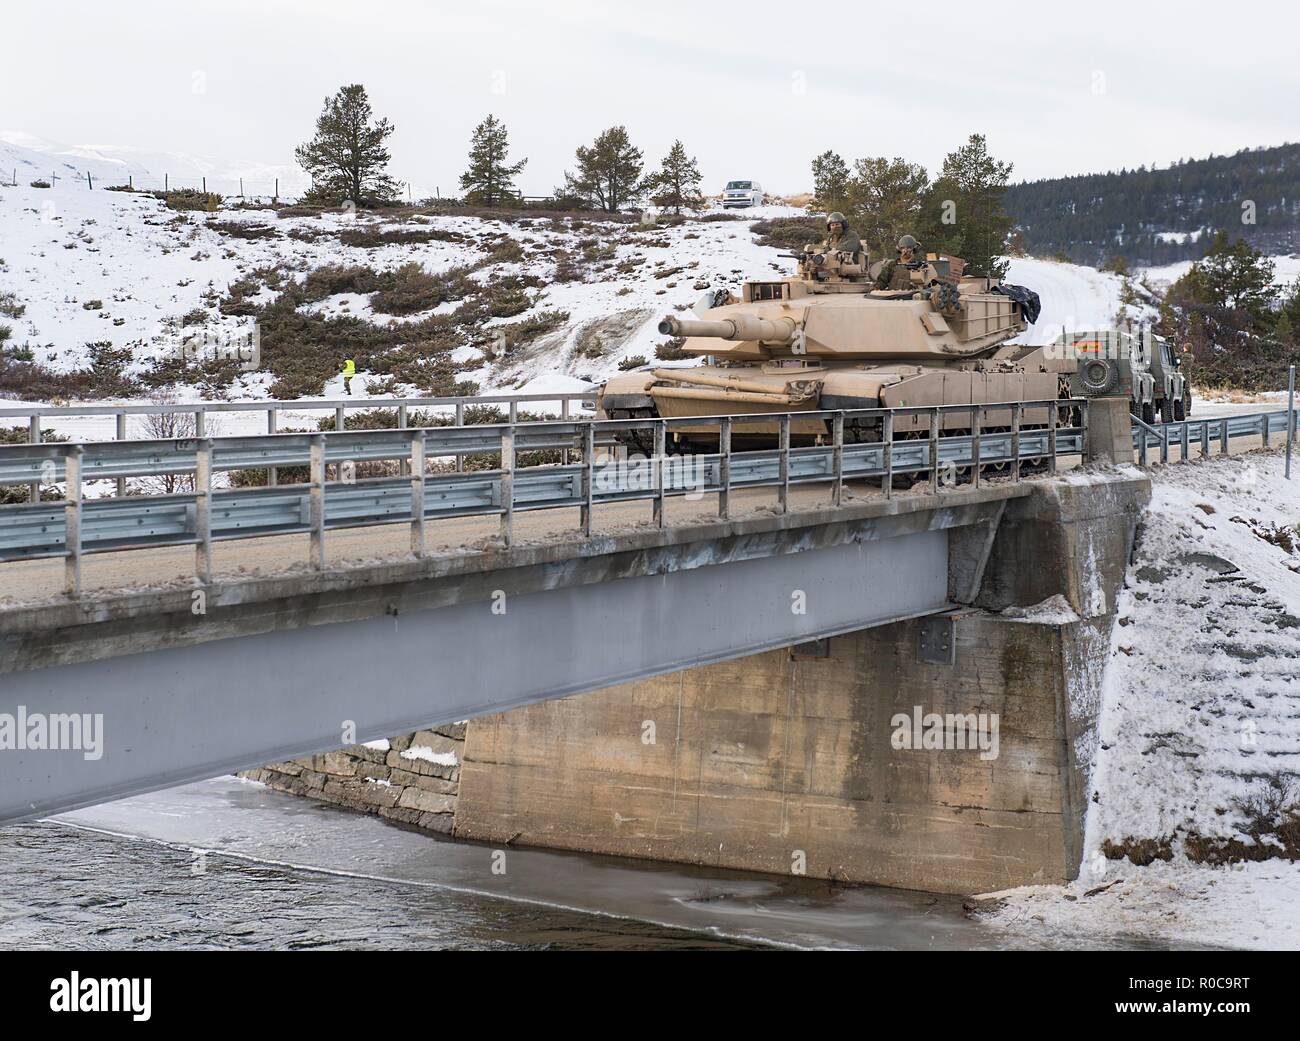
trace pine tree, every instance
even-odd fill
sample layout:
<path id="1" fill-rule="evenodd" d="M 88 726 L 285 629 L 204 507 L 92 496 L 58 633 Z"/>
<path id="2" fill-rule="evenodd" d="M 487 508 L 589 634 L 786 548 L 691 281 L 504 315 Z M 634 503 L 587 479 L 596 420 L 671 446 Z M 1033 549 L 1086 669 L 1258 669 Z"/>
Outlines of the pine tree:
<path id="1" fill-rule="evenodd" d="M 337 204 L 349 200 L 358 205 L 391 201 L 397 195 L 398 183 L 385 172 L 391 157 L 384 143 L 394 129 L 387 119 L 372 121 L 372 111 L 364 85 L 355 84 L 342 87 L 334 96 L 325 99 L 322 114 L 317 118 L 315 138 L 297 147 L 295 154 L 297 161 L 312 178 L 312 187 L 308 195 L 308 200 L 329 204 Z"/>
<path id="2" fill-rule="evenodd" d="M 619 125 L 602 132 L 589 147 L 580 146 L 576 151 L 577 174 L 564 173 L 565 183 L 561 193 L 591 207 L 614 212 L 640 198 L 645 187 L 642 181 L 643 153 L 632 145 L 625 127 Z"/>
<path id="3" fill-rule="evenodd" d="M 527 159 L 511 164 L 507 162 L 508 150 L 507 129 L 490 113 L 474 130 L 468 158 L 470 166 L 460 178 L 460 186 L 465 192 L 465 201 L 470 204 L 491 207 L 514 204 L 520 198 L 513 180 L 525 167 Z"/>
<path id="4" fill-rule="evenodd" d="M 852 226 L 857 230 L 871 256 L 888 259 L 894 257 L 897 241 L 903 234 L 913 234 L 920 238 L 918 223 L 929 178 L 924 168 L 900 158 L 868 157 L 856 161 L 853 174 L 846 183 L 844 208 Z M 928 247 L 929 243 L 922 239 L 922 244 Z"/>
<path id="5" fill-rule="evenodd" d="M 662 209 L 671 208 L 675 214 L 680 214 L 683 208 L 695 210 L 703 208 L 704 200 L 700 190 L 702 176 L 698 169 L 696 159 L 688 156 L 681 141 L 677 139 L 663 160 L 661 169 L 648 180 L 647 185 L 652 194 L 651 201 Z"/>
<path id="6" fill-rule="evenodd" d="M 988 153 L 985 136 L 972 133 L 967 143 L 945 157 L 940 175 L 930 187 L 924 207 L 924 232 L 918 237 L 927 251 L 943 251 L 966 259 L 969 273 L 1001 277 L 1007 265 L 997 259 L 1004 251 L 1013 222 L 1004 210 L 1002 202 L 1013 166 L 995 159 Z"/>
<path id="7" fill-rule="evenodd" d="M 828 213 L 846 208 L 847 192 L 850 176 L 849 168 L 842 157 L 832 150 L 828 150 L 815 158 L 812 163 L 813 183 L 813 199 L 810 204 L 811 209 Z"/>

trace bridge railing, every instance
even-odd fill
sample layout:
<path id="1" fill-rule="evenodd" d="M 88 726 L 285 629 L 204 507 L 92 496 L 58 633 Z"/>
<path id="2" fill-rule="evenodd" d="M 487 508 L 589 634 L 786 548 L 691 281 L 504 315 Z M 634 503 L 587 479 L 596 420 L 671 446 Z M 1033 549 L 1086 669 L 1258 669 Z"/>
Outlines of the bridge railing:
<path id="1" fill-rule="evenodd" d="M 54 443 L 0 447 L 0 485 L 66 485 L 65 498 L 0 506 L 0 561 L 63 556 L 68 594 L 80 595 L 80 562 L 84 554 L 163 546 L 195 545 L 198 576 L 211 580 L 213 542 L 306 532 L 312 567 L 325 567 L 325 531 L 396 523 L 409 524 L 411 553 L 424 555 L 427 522 L 443 518 L 498 515 L 502 545 L 510 545 L 516 512 L 577 507 L 579 531 L 591 535 L 595 507 L 612 502 L 650 500 L 654 525 L 664 526 L 667 497 L 717 495 L 719 517 L 728 519 L 734 490 L 773 487 L 779 512 L 787 511 L 793 485 L 829 483 L 832 503 L 839 505 L 846 480 L 877 479 L 888 498 L 896 477 L 927 475 L 934 493 L 955 484 L 963 473 L 977 486 L 986 468 L 1018 481 L 1025 466 L 1054 470 L 1060 457 L 1086 453 L 1086 399 L 976 405 L 814 411 L 665 419 L 592 420 L 124 442 Z M 89 481 L 191 475 L 193 487 L 159 494 L 95 498 L 84 495 Z M 232 488 L 214 488 L 215 472 L 305 465 L 308 479 L 302 483 Z M 737 427 L 748 434 L 756 425 L 776 430 L 776 446 L 737 452 L 732 443 Z M 486 469 L 430 469 L 432 459 L 487 456 Z M 652 445 L 649 456 L 612 452 L 598 446 L 610 438 Z M 391 462 L 395 475 L 356 477 L 357 463 Z M 519 466 L 519 453 L 558 450 L 560 461 Z M 681 436 L 712 450 L 682 452 Z M 812 444 L 791 446 L 793 427 Z M 823 432 L 810 438 L 804 433 L 811 422 Z M 1026 413 L 1047 421 L 1026 425 Z"/>
<path id="2" fill-rule="evenodd" d="M 1259 437 L 1264 448 L 1270 448 L 1272 436 L 1279 434 L 1290 442 L 1295 438 L 1294 412 L 1284 410 L 1148 424 L 1136 417 L 1132 418 L 1134 446 L 1140 466 L 1149 465 L 1151 449 L 1157 449 L 1160 463 L 1169 463 L 1171 445 L 1178 445 L 1183 462 L 1192 458 L 1192 445 L 1197 446 L 1201 458 L 1211 455 L 1212 446 L 1217 445 L 1221 454 L 1228 454 L 1232 439 Z"/>

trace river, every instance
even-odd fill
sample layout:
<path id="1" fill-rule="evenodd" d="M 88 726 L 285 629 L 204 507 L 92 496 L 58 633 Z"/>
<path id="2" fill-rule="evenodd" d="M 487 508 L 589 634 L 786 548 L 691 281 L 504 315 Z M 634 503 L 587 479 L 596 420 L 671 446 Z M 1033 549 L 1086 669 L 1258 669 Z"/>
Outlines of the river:
<path id="1" fill-rule="evenodd" d="M 492 847 L 434 837 L 227 777 L 111 803 L 47 820 L 0 829 L 0 948 L 170 949 L 174 948 L 511 949 L 737 949 L 757 947 L 908 949 L 1021 947 L 1040 943 L 993 930 L 965 916 L 961 898 L 870 887 L 843 887 L 803 878 L 786 879 L 617 858 Z"/>

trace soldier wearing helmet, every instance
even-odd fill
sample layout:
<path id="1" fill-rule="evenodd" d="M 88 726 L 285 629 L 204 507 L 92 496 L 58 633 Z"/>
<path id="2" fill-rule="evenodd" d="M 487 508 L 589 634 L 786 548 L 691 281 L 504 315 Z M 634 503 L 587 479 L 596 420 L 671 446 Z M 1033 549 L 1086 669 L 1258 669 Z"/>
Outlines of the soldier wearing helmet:
<path id="1" fill-rule="evenodd" d="M 859 236 L 851 230 L 843 213 L 836 211 L 829 214 L 826 221 L 827 237 L 823 249 L 827 251 L 834 250 L 854 254 L 862 251 L 862 245 Z"/>
<path id="2" fill-rule="evenodd" d="M 911 234 L 905 234 L 899 240 L 897 245 L 898 259 L 887 262 L 881 269 L 875 281 L 875 288 L 881 290 L 906 290 L 914 288 L 910 272 L 925 263 L 921 245 Z"/>

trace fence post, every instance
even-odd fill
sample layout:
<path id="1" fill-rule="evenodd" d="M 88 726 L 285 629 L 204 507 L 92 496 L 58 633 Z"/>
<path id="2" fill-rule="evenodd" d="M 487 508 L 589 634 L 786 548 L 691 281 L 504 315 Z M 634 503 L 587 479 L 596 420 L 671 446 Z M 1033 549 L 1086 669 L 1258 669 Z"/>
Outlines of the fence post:
<path id="1" fill-rule="evenodd" d="M 1188 421 L 1184 420 L 1181 426 L 1180 437 L 1180 462 L 1185 463 L 1189 461 L 1190 449 L 1190 433 Z"/>
<path id="2" fill-rule="evenodd" d="M 512 539 L 513 513 L 513 480 L 515 465 L 515 431 L 512 425 L 501 433 L 500 444 L 500 455 L 501 459 L 500 474 L 501 524 L 500 535 L 505 546 L 510 547 Z"/>
<path id="3" fill-rule="evenodd" d="M 1296 420 L 1294 404 L 1296 367 L 1291 364 L 1288 375 L 1287 431 L 1285 463 L 1285 478 L 1290 480 L 1293 448 L 1296 432 Z"/>
<path id="4" fill-rule="evenodd" d="M 583 464 L 583 503 L 580 509 L 580 524 L 584 537 L 591 537 L 593 522 L 595 449 L 594 438 L 594 423 L 588 422 L 585 427 L 583 435 L 582 460 Z"/>
<path id="5" fill-rule="evenodd" d="M 832 504 L 839 507 L 842 503 L 843 477 L 844 416 L 842 411 L 835 414 L 832 421 Z"/>
<path id="6" fill-rule="evenodd" d="M 33 414 L 29 421 L 29 444 L 36 445 L 42 442 L 41 427 L 39 414 Z M 40 480 L 31 483 L 29 487 L 30 501 L 35 503 L 40 501 Z"/>
<path id="7" fill-rule="evenodd" d="M 972 487 L 976 488 L 980 487 L 981 455 L 981 439 L 982 417 L 983 410 L 980 406 L 976 406 L 971 409 L 971 479 Z"/>
<path id="8" fill-rule="evenodd" d="M 1012 407 L 1011 449 L 1012 459 L 1011 469 L 1013 482 L 1020 482 L 1020 441 L 1023 412 L 1023 404 L 1018 402 Z"/>
<path id="9" fill-rule="evenodd" d="M 720 463 L 719 518 L 728 521 L 730 514 L 731 458 L 732 427 L 733 421 L 729 415 L 721 419 L 719 448 Z"/>
<path id="10" fill-rule="evenodd" d="M 457 401 L 455 408 L 455 425 L 458 429 L 464 426 L 464 406 L 463 401 Z M 464 468 L 464 455 L 458 452 L 455 457 L 455 472 L 463 472 Z"/>
<path id="11" fill-rule="evenodd" d="M 1221 455 L 1225 455 L 1230 454 L 1230 433 L 1228 417 L 1224 416 L 1219 420 L 1220 426 L 1220 447 Z"/>
<path id="12" fill-rule="evenodd" d="M 211 501 L 211 475 L 212 447 L 210 439 L 202 438 L 198 442 L 196 452 L 195 487 L 196 574 L 202 583 L 210 585 L 212 578 Z"/>
<path id="13" fill-rule="evenodd" d="M 1059 409 L 1055 403 L 1050 403 L 1048 409 L 1048 471 L 1054 474 L 1057 470 L 1057 427 L 1059 419 Z"/>
<path id="14" fill-rule="evenodd" d="M 652 462 L 655 478 L 655 495 L 652 512 L 653 522 L 657 528 L 665 527 L 666 487 L 665 471 L 666 449 L 666 420 L 660 419 L 655 423 L 654 442 L 654 458 Z"/>
<path id="15" fill-rule="evenodd" d="M 893 459 L 892 454 L 893 432 L 893 411 L 886 411 L 882 421 L 882 461 L 884 472 L 882 480 L 882 490 L 886 499 L 892 498 L 893 476 Z"/>
<path id="16" fill-rule="evenodd" d="M 68 447 L 65 457 L 65 475 L 67 490 L 64 513 L 65 527 L 65 593 L 70 597 L 79 598 L 81 594 L 81 576 L 83 497 L 81 474 L 83 446 L 74 443 Z"/>
<path id="17" fill-rule="evenodd" d="M 411 442 L 409 462 L 408 460 L 411 484 L 411 553 L 418 558 L 425 554 L 425 444 L 426 432 L 422 429 L 415 429 L 410 434 Z"/>
<path id="18" fill-rule="evenodd" d="M 398 429 L 406 429 L 408 425 L 408 412 L 406 403 L 402 403 L 398 405 L 397 420 Z M 410 474 L 410 460 L 402 459 L 399 465 L 399 474 L 403 476 Z"/>
<path id="19" fill-rule="evenodd" d="M 930 490 L 932 494 L 938 494 L 940 485 L 939 472 L 940 461 L 939 454 L 940 413 L 938 407 L 933 407 L 930 413 L 929 432 L 928 436 L 930 471 Z"/>
<path id="20" fill-rule="evenodd" d="M 790 446 L 790 431 L 791 423 L 790 416 L 787 412 L 779 418 L 779 475 L 780 485 L 778 491 L 778 502 L 779 512 L 783 514 L 789 511 L 789 499 L 790 477 L 789 468 Z"/>
<path id="21" fill-rule="evenodd" d="M 195 436 L 200 439 L 206 437 L 206 412 L 202 409 L 194 411 L 195 429 Z"/>
<path id="22" fill-rule="evenodd" d="M 325 434 L 319 433 L 312 436 L 310 454 L 309 512 L 310 539 L 310 565 L 315 570 L 322 570 L 325 565 L 324 529 L 325 523 Z"/>
<path id="23" fill-rule="evenodd" d="M 1209 454 L 1209 424 L 1208 420 L 1202 420 L 1200 426 L 1200 455 L 1202 459 L 1207 458 Z"/>
<path id="24" fill-rule="evenodd" d="M 127 417 L 125 411 L 118 411 L 116 415 L 115 430 L 116 440 L 121 441 L 125 440 L 127 435 Z M 116 479 L 116 496 L 123 497 L 126 492 L 126 480 L 123 476 Z"/>
<path id="25" fill-rule="evenodd" d="M 1261 434 L 1262 442 L 1262 447 L 1267 450 L 1270 446 L 1270 426 L 1267 413 L 1263 413 L 1260 417 Z"/>
<path id="26" fill-rule="evenodd" d="M 267 411 L 267 434 L 275 434 L 277 431 L 278 410 L 270 407 Z M 278 482 L 278 475 L 277 468 L 273 466 L 268 469 L 268 486 L 275 486 Z"/>

